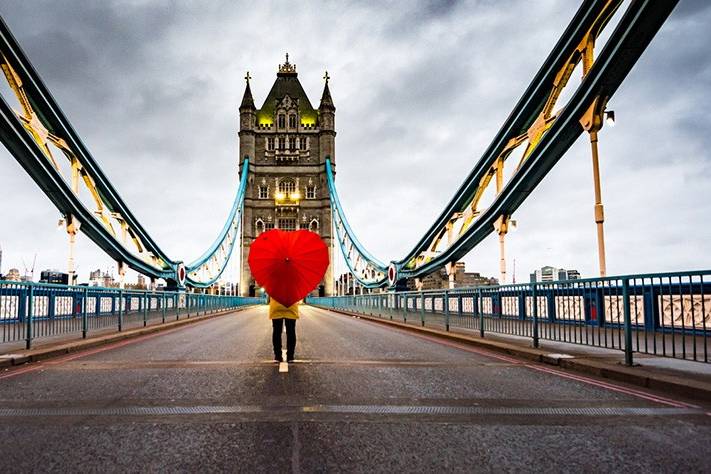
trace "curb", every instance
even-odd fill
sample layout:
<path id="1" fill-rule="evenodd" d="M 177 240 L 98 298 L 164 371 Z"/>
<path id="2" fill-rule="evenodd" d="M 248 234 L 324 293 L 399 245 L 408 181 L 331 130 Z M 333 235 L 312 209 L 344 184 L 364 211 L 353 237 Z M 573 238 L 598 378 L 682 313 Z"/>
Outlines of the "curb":
<path id="1" fill-rule="evenodd" d="M 79 352 L 100 346 L 176 328 L 191 324 L 216 318 L 230 313 L 239 312 L 252 307 L 251 305 L 221 311 L 213 314 L 200 316 L 138 328 L 91 338 L 68 342 L 42 348 L 19 351 L 11 357 L 0 357 L 0 368 L 5 368 L 17 366 L 32 362 L 36 362 L 62 356 L 67 354 Z"/>
<path id="2" fill-rule="evenodd" d="M 548 351 L 497 341 L 492 341 L 437 329 L 422 327 L 342 310 L 312 305 L 313 307 L 394 327 L 412 332 L 426 334 L 453 341 L 483 348 L 515 357 L 521 359 L 557 366 L 563 369 L 596 376 L 681 396 L 701 400 L 711 401 L 711 382 L 707 383 L 694 380 L 689 380 L 678 376 L 656 373 L 647 369 L 607 363 L 598 360 L 583 358 L 556 357 Z"/>

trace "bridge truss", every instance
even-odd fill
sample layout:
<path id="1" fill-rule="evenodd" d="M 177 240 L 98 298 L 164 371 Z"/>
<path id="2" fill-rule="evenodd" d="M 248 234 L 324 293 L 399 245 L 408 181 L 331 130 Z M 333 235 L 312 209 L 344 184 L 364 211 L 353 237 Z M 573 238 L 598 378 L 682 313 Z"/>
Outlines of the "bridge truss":
<path id="1" fill-rule="evenodd" d="M 582 133 L 588 131 L 593 148 L 593 160 L 597 155 L 597 134 L 602 126 L 605 106 L 676 5 L 676 1 L 632 0 L 598 55 L 594 54 L 597 40 L 623 2 L 619 0 L 585 0 L 582 4 L 561 37 L 493 140 L 440 215 L 407 255 L 386 265 L 370 255 L 358 241 L 347 222 L 338 198 L 329 162 L 327 166 L 329 190 L 333 204 L 333 217 L 341 250 L 350 271 L 360 284 L 367 288 L 393 286 L 409 278 L 419 278 L 443 267 L 452 272 L 455 263 L 493 232 L 498 232 L 501 243 L 511 224 L 511 216 Z M 563 90 L 570 85 L 572 75 L 578 64 L 582 64 L 582 80 L 566 103 L 559 104 Z M 595 205 L 595 216 L 600 233 L 604 216 L 601 202 Z M 600 268 L 604 275 L 604 260 Z"/>
<path id="2" fill-rule="evenodd" d="M 374 257 L 361 245 L 348 223 L 336 190 L 330 159 L 325 163 L 336 236 L 348 268 L 360 284 L 367 288 L 392 286 L 409 278 L 420 278 L 442 267 L 449 268 L 494 231 L 503 239 L 511 223 L 511 216 L 582 133 L 588 131 L 594 150 L 607 103 L 676 5 L 677 1 L 631 0 L 599 54 L 595 55 L 596 42 L 623 0 L 584 0 L 563 34 L 488 147 L 440 215 L 412 249 L 401 259 L 385 264 Z M 66 228 L 71 240 L 80 229 L 123 268 L 127 266 L 152 278 L 163 278 L 177 286 L 206 287 L 217 281 L 225 269 L 238 240 L 240 220 L 247 181 L 249 159 L 245 159 L 235 200 L 222 231 L 202 256 L 187 265 L 166 255 L 137 220 L 78 136 L 4 22 L 0 20 L 0 65 L 9 86 L 17 99 L 19 110 L 13 110 L 4 99 L 0 100 L 0 140 L 65 217 Z M 582 64 L 582 80 L 566 103 L 559 104 L 563 90 L 570 86 L 571 75 Z M 601 203 L 595 208 L 599 229 L 604 218 Z"/>

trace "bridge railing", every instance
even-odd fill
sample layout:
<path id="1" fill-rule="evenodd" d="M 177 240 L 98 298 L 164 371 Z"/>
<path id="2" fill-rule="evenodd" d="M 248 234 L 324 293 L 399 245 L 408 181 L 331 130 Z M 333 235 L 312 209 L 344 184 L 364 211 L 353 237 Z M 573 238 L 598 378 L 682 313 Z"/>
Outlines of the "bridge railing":
<path id="1" fill-rule="evenodd" d="M 307 298 L 308 304 L 424 326 L 478 333 L 483 338 L 488 332 L 530 338 L 535 348 L 541 340 L 578 344 L 625 351 L 625 363 L 632 364 L 634 352 L 698 361 L 709 362 L 709 337 L 711 333 L 711 271 L 648 274 L 589 279 L 436 290 L 364 294 L 332 297 Z"/>
<path id="2" fill-rule="evenodd" d="M 29 350 L 34 340 L 76 334 L 86 338 L 89 333 L 113 329 L 120 331 L 127 329 L 229 310 L 243 306 L 264 303 L 263 298 L 254 298 L 165 291 L 152 291 L 84 286 L 75 286 L 7 281 L 0 281 L 0 344 L 23 342 Z"/>

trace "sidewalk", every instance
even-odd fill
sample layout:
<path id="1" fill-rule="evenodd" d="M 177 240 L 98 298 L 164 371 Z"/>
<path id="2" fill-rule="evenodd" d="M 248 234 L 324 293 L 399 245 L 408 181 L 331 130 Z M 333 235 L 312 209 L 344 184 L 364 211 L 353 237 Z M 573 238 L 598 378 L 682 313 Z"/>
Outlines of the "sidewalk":
<path id="1" fill-rule="evenodd" d="M 115 326 L 107 327 L 92 331 L 86 339 L 81 339 L 81 330 L 35 340 L 32 349 L 24 349 L 24 341 L 17 341 L 0 344 L 0 369 L 61 356 L 120 341 L 178 328 L 182 326 L 207 320 L 235 312 L 239 312 L 253 306 L 243 306 L 200 316 L 194 315 L 177 320 L 167 320 L 163 324 L 160 316 L 149 317 L 146 326 L 137 318 L 128 319 L 121 332 L 117 332 Z"/>
<path id="2" fill-rule="evenodd" d="M 620 350 L 601 348 L 541 339 L 538 348 L 533 348 L 531 338 L 488 333 L 482 339 L 478 331 L 455 327 L 451 327 L 449 332 L 442 328 L 426 327 L 365 315 L 344 310 L 315 306 L 321 309 L 346 315 L 409 331 L 430 335 L 510 355 L 519 358 L 554 365 L 564 369 L 590 374 L 639 386 L 700 400 L 711 400 L 711 364 L 644 354 L 634 352 L 634 366 L 624 366 L 624 352 Z"/>

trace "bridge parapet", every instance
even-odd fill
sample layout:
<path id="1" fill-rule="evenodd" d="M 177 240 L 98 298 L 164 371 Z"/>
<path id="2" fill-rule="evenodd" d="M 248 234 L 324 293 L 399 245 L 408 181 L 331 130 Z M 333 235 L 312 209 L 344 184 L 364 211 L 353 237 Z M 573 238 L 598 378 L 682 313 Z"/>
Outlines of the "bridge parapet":
<path id="1" fill-rule="evenodd" d="M 624 351 L 627 364 L 632 365 L 634 352 L 705 362 L 709 362 L 709 347 L 711 340 L 711 270 L 684 272 L 629 275 L 613 277 L 467 288 L 398 292 L 387 292 L 306 299 L 308 304 L 415 324 L 478 332 L 482 338 L 488 332 L 531 338 L 537 348 L 541 339 Z"/>

